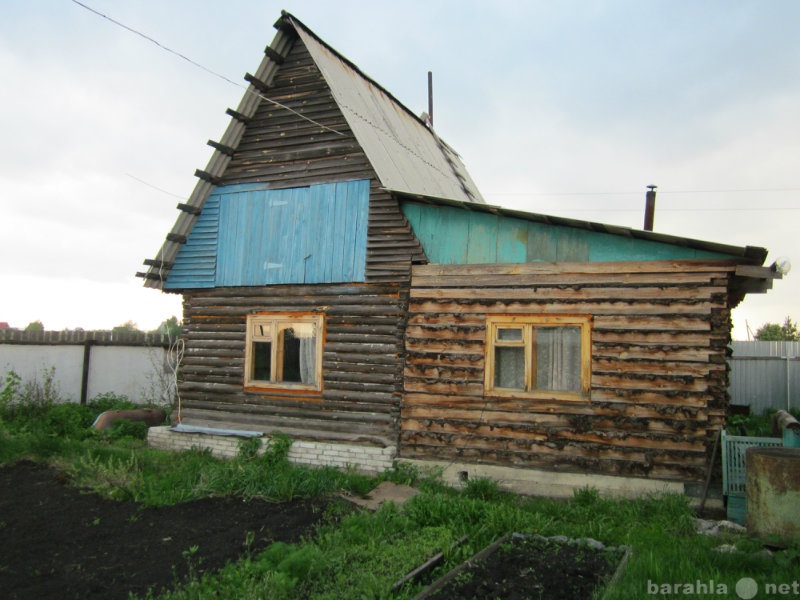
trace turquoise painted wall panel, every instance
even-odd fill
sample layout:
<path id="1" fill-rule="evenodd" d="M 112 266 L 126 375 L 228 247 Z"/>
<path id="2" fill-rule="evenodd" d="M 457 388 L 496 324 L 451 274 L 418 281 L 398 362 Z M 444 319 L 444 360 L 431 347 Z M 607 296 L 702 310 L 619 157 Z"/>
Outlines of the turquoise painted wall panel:
<path id="1" fill-rule="evenodd" d="M 528 234 L 528 228 L 527 223 L 518 219 L 499 218 L 498 221 L 498 236 L 497 259 L 497 263 L 519 263 L 527 261 Z"/>
<path id="2" fill-rule="evenodd" d="M 403 203 L 402 210 L 420 241 L 430 261 L 441 264 L 480 264 L 487 263 L 640 261 L 682 259 L 725 258 L 729 255 L 685 247 L 680 245 L 630 238 L 619 235 L 537 222 L 479 211 L 472 211 L 450 206 Z"/>
<path id="3" fill-rule="evenodd" d="M 219 197 L 212 196 L 207 199 L 202 212 L 198 217 L 185 244 L 178 251 L 174 264 L 164 284 L 164 289 L 209 288 L 214 286 L 216 269 L 216 256 L 219 212 L 220 206 Z"/>
<path id="4" fill-rule="evenodd" d="M 165 285 L 167 289 L 203 288 L 219 286 L 241 286 L 299 283 L 325 283 L 365 281 L 367 233 L 369 204 L 369 180 L 362 180 L 281 190 L 266 190 L 264 183 L 217 187 L 209 197 L 185 244 L 181 249 Z"/>
<path id="5" fill-rule="evenodd" d="M 467 264 L 479 264 L 496 263 L 498 255 L 497 251 L 498 243 L 498 216 L 487 213 L 466 211 L 468 219 L 469 234 L 467 248 Z"/>
<path id="6" fill-rule="evenodd" d="M 529 222 L 527 228 L 528 232 L 527 251 L 527 262 L 554 262 L 558 260 L 558 256 L 557 252 L 558 242 L 557 232 L 550 226 L 539 223 Z"/>

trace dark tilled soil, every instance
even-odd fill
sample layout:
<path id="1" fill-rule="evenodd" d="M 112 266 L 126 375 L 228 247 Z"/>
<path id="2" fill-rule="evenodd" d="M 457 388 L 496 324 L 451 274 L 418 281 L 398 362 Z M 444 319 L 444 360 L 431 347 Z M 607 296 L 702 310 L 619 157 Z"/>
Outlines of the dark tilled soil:
<path id="1" fill-rule="evenodd" d="M 136 504 L 117 502 L 71 487 L 60 472 L 28 462 L 0 468 L 0 597 L 11 600 L 57 598 L 62 599 L 126 599 L 130 593 L 144 595 L 148 589 L 171 588 L 189 572 L 188 553 L 196 545 L 191 561 L 197 572 L 214 571 L 247 553 L 246 541 L 251 531 L 250 551 L 257 552 L 275 541 L 295 542 L 324 517 L 327 500 L 301 500 L 279 504 L 258 500 L 245 501 L 233 498 L 210 498 L 162 508 L 142 508 Z"/>
<path id="2" fill-rule="evenodd" d="M 488 599 L 521 600 L 526 599 L 549 600 L 571 600 L 591 598 L 595 589 L 602 585 L 613 575 L 622 556 L 622 551 L 595 550 L 583 545 L 531 538 L 513 538 L 483 559 L 477 560 L 465 568 L 429 598 L 437 600 Z"/>

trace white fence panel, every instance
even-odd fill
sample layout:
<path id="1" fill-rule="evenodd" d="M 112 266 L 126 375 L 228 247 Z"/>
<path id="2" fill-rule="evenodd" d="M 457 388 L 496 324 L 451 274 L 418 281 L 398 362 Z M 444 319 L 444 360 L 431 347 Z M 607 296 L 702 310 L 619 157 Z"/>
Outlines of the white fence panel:
<path id="1" fill-rule="evenodd" d="M 732 344 L 733 356 L 728 360 L 731 368 L 729 392 L 731 396 L 731 403 L 735 405 L 750 406 L 751 413 L 760 414 L 767 409 L 779 409 L 800 408 L 800 342 L 781 342 L 737 341 Z"/>

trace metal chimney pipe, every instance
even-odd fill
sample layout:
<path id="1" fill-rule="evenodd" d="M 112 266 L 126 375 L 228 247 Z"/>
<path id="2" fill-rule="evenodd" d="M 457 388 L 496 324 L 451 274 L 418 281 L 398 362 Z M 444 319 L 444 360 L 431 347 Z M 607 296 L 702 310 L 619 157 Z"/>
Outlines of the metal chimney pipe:
<path id="1" fill-rule="evenodd" d="M 644 222 L 644 231 L 653 231 L 654 218 L 657 186 L 655 185 L 648 185 L 647 187 L 645 211 Z"/>
<path id="2" fill-rule="evenodd" d="M 428 116 L 431 129 L 433 126 L 433 75 L 431 71 L 428 71 Z"/>

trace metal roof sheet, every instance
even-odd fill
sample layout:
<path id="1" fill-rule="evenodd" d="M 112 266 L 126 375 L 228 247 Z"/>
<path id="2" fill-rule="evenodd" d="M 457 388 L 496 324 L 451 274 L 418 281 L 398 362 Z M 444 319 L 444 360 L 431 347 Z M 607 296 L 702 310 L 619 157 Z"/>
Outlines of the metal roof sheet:
<path id="1" fill-rule="evenodd" d="M 437 136 L 435 132 L 390 94 L 320 39 L 295 18 L 288 14 L 283 16 L 290 21 L 320 70 L 344 116 L 384 187 L 421 195 L 442 197 L 471 202 L 483 202 L 483 198 L 467 172 L 459 156 Z"/>

